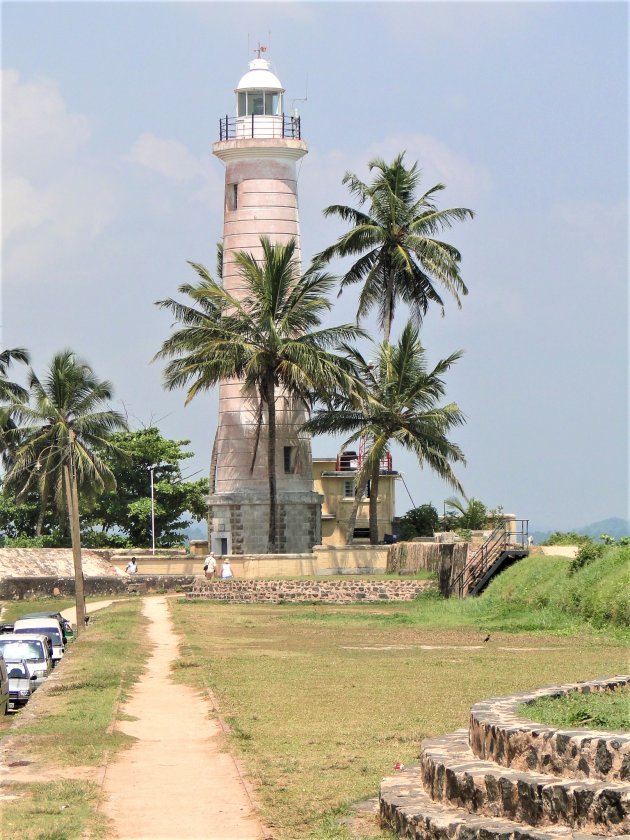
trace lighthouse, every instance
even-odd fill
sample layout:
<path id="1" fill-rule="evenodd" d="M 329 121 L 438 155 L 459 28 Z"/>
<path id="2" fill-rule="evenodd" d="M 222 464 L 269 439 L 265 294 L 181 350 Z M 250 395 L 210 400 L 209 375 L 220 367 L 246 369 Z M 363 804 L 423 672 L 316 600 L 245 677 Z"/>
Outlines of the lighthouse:
<path id="1" fill-rule="evenodd" d="M 297 240 L 296 257 L 299 271 L 299 223 L 297 185 L 297 164 L 309 150 L 302 137 L 300 116 L 284 113 L 284 88 L 260 50 L 235 88 L 235 113 L 219 118 L 219 140 L 213 144 L 213 152 L 225 165 L 223 248 L 223 285 L 233 296 L 246 303 L 246 293 L 233 255 L 242 250 L 262 259 L 261 236 L 285 245 L 292 237 Z M 214 491 L 209 498 L 209 541 L 214 553 L 241 555 L 268 553 L 269 477 L 267 470 L 267 419 L 264 411 L 260 425 L 260 409 L 257 394 L 246 391 L 238 379 L 220 382 Z M 280 390 L 276 400 L 277 445 L 276 460 L 278 551 L 283 554 L 310 552 L 314 544 L 321 542 L 321 498 L 313 489 L 310 437 L 298 430 L 306 418 L 304 409 Z"/>

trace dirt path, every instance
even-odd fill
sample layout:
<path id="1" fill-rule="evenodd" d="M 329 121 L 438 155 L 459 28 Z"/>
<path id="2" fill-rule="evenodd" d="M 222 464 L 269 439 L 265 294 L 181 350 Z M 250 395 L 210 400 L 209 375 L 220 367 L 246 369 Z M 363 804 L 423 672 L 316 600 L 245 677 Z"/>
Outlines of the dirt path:
<path id="1" fill-rule="evenodd" d="M 252 804 L 234 759 L 228 753 L 220 752 L 221 727 L 218 721 L 210 719 L 211 709 L 208 700 L 190 688 L 176 684 L 170 680 L 170 666 L 178 655 L 178 638 L 175 634 L 165 598 L 145 598 L 142 609 L 151 623 L 148 630 L 150 642 L 155 645 L 144 674 L 134 688 L 130 698 L 120 710 L 138 720 L 118 722 L 115 728 L 139 739 L 131 748 L 118 755 L 115 761 L 107 767 L 104 775 L 102 812 L 113 821 L 114 830 L 121 840 L 185 840 L 259 840 L 265 835 L 254 815 Z"/>
<path id="2" fill-rule="evenodd" d="M 112 598 L 108 600 L 106 600 L 95 602 L 90 602 L 86 603 L 86 615 L 90 616 L 95 612 L 109 606 L 114 602 Z M 69 621 L 76 626 L 76 607 L 70 607 L 61 611 L 61 614 Z"/>

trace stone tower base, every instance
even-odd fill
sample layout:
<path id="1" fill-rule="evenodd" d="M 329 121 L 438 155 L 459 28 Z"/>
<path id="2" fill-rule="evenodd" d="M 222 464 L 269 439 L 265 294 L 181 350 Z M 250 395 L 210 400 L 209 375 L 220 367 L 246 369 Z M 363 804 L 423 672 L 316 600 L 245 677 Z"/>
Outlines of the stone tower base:
<path id="1" fill-rule="evenodd" d="M 261 494 L 225 493 L 210 496 L 208 516 L 210 548 L 216 554 L 226 554 L 239 555 L 268 553 L 269 497 Z M 313 547 L 321 542 L 321 496 L 316 492 L 305 491 L 294 493 L 279 492 L 277 513 L 278 529 L 278 545 L 275 553 L 310 553 Z"/>

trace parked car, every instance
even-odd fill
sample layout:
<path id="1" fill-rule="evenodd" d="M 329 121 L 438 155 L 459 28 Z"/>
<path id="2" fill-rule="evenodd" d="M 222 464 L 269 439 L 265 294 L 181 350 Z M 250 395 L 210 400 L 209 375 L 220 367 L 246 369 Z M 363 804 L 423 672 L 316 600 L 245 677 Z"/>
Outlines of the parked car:
<path id="1" fill-rule="evenodd" d="M 9 682 L 6 664 L 4 660 L 0 657 L 0 712 L 5 715 L 9 712 Z"/>
<path id="2" fill-rule="evenodd" d="M 15 626 L 11 623 L 2 623 L 4 624 L 0 624 L 0 634 L 8 633 L 12 633 L 13 631 L 13 626 Z"/>
<path id="3" fill-rule="evenodd" d="M 49 675 L 52 670 L 52 664 L 51 645 L 49 637 L 41 634 L 7 634 L 0 636 L 0 656 L 7 662 L 25 661 L 29 671 L 29 676 L 35 675 L 34 688 L 39 687 Z"/>
<path id="4" fill-rule="evenodd" d="M 59 622 L 64 640 L 64 644 L 67 644 L 70 638 L 74 638 L 74 631 L 71 623 L 58 611 L 44 611 L 46 612 L 31 613 L 20 616 L 21 619 L 40 618 L 51 618 L 55 619 Z"/>
<path id="5" fill-rule="evenodd" d="M 7 662 L 9 690 L 9 703 L 11 707 L 16 708 L 27 703 L 35 689 L 34 683 L 37 678 L 34 673 L 31 677 L 26 661 L 22 660 L 15 662 Z"/>
<path id="6" fill-rule="evenodd" d="M 52 653 L 53 665 L 57 664 L 63 657 L 65 648 L 62 631 L 58 621 L 53 618 L 47 618 L 43 617 L 35 618 L 22 618 L 17 619 L 14 623 L 14 634 L 30 634 L 34 633 L 47 635 L 50 639 L 52 644 Z"/>

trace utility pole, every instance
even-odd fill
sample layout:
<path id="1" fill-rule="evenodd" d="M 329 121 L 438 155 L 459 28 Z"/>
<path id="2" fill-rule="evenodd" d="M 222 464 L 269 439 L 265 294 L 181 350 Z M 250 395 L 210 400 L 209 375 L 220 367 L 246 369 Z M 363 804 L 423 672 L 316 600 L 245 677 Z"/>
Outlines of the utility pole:
<path id="1" fill-rule="evenodd" d="M 74 443 L 76 435 L 73 429 L 69 429 L 68 454 L 69 458 L 63 468 L 71 535 L 75 582 L 76 626 L 78 636 L 85 626 L 86 613 L 83 570 L 82 563 L 77 480 L 74 459 Z"/>

